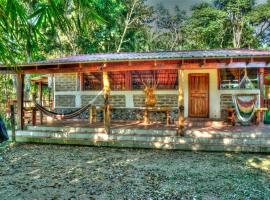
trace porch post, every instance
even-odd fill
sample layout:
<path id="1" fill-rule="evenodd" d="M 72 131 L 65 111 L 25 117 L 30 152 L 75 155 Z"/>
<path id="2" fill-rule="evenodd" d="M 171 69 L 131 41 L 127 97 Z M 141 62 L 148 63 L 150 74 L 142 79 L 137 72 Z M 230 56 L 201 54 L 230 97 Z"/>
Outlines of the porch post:
<path id="1" fill-rule="evenodd" d="M 264 103 L 264 68 L 259 68 L 259 81 L 260 97 L 260 108 L 263 108 L 265 106 Z M 260 115 L 262 116 L 260 116 L 263 121 L 264 117 L 264 112 L 260 112 Z"/>
<path id="2" fill-rule="evenodd" d="M 110 88 L 110 84 L 109 79 L 108 72 L 103 72 L 103 84 L 104 100 L 104 127 L 107 134 L 111 133 L 110 132 L 110 120 L 111 122 L 110 115 L 110 107 L 109 102 Z"/>
<path id="3" fill-rule="evenodd" d="M 184 124 L 185 120 L 184 115 L 184 90 L 183 86 L 184 82 L 184 75 L 183 70 L 179 70 L 178 73 L 178 89 L 179 87 L 178 94 L 179 95 L 178 98 L 179 113 L 178 124 L 179 122 L 178 130 L 178 134 L 182 136 L 184 136 Z"/>
<path id="4" fill-rule="evenodd" d="M 17 108 L 18 124 L 18 129 L 21 130 L 24 128 L 24 114 L 23 110 L 24 104 L 23 106 L 24 96 L 24 74 L 17 74 L 17 86 L 16 90 L 17 96 Z"/>
<path id="5" fill-rule="evenodd" d="M 41 80 L 38 84 L 38 89 L 39 97 L 40 105 L 43 106 L 43 101 L 42 103 L 43 97 L 42 91 L 43 89 L 43 85 Z M 43 124 L 43 114 L 40 110 L 40 124 Z"/>

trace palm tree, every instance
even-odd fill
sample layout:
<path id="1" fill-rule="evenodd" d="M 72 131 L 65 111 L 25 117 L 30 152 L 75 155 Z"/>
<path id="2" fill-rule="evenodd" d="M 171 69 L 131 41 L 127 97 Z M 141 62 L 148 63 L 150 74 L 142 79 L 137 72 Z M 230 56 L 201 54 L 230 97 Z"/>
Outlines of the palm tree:
<path id="1" fill-rule="evenodd" d="M 92 7 L 91 1 L 85 0 L 75 0 L 71 1 L 59 0 L 50 0 L 32 1 L 22 0 L 24 1 L 16 0 L 0 0 L 0 62 L 7 64 L 15 64 L 21 62 L 31 62 L 33 55 L 38 49 L 38 39 L 44 37 L 45 37 L 44 30 L 49 29 L 56 30 L 60 44 L 61 42 L 59 35 L 60 32 L 68 37 L 70 32 L 74 27 L 84 29 L 88 27 L 84 26 L 91 21 L 102 22 L 104 21 L 96 11 Z"/>

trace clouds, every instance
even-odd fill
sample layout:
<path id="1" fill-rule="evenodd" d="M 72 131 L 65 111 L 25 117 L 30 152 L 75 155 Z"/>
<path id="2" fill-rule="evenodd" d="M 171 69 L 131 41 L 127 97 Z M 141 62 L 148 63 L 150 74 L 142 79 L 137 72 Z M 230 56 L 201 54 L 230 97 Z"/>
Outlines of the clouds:
<path id="1" fill-rule="evenodd" d="M 162 3 L 165 7 L 171 9 L 169 10 L 173 10 L 176 5 L 178 5 L 181 10 L 184 10 L 189 11 L 191 7 L 195 4 L 203 2 L 208 2 L 210 3 L 214 1 L 212 0 L 147 0 L 147 3 L 150 5 L 154 6 L 158 4 L 158 3 Z M 264 3 L 268 0 L 256 0 L 257 3 Z"/>
<path id="2" fill-rule="evenodd" d="M 212 0 L 148 0 L 147 2 L 151 5 L 155 6 L 156 5 L 159 3 L 162 3 L 163 5 L 171 10 L 176 6 L 174 5 L 178 5 L 181 10 L 190 10 L 190 9 L 194 4 L 202 2 L 212 2 Z"/>

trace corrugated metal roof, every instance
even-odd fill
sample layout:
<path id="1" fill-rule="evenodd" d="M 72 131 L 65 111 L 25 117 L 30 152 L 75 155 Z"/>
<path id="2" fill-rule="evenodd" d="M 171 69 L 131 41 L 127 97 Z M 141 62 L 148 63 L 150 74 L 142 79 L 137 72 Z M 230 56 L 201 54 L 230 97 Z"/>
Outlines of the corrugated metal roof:
<path id="1" fill-rule="evenodd" d="M 51 59 L 43 61 L 34 62 L 29 64 L 24 65 L 43 65 L 60 64 L 83 63 L 106 62 L 125 61 L 129 61 L 152 60 L 162 60 L 185 59 L 193 59 L 216 58 L 231 58 L 254 57 L 270 57 L 270 51 L 266 51 L 247 49 L 214 49 L 210 50 L 201 50 L 179 51 L 175 51 L 153 52 L 135 52 L 113 53 L 107 53 L 89 54 L 70 56 L 59 58 Z"/>

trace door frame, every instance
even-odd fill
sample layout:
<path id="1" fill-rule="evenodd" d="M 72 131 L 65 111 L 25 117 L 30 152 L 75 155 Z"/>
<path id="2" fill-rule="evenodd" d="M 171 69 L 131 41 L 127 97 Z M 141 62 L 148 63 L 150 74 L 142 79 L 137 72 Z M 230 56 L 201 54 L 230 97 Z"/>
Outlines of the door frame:
<path id="1" fill-rule="evenodd" d="M 188 117 L 193 118 L 209 118 L 210 112 L 210 77 L 209 73 L 189 73 L 188 76 Z M 208 104 L 207 102 L 208 106 L 208 112 L 207 116 L 203 117 L 190 116 L 191 109 L 191 105 L 190 100 L 191 100 L 190 85 L 190 77 L 192 76 L 207 76 L 208 78 Z"/>

